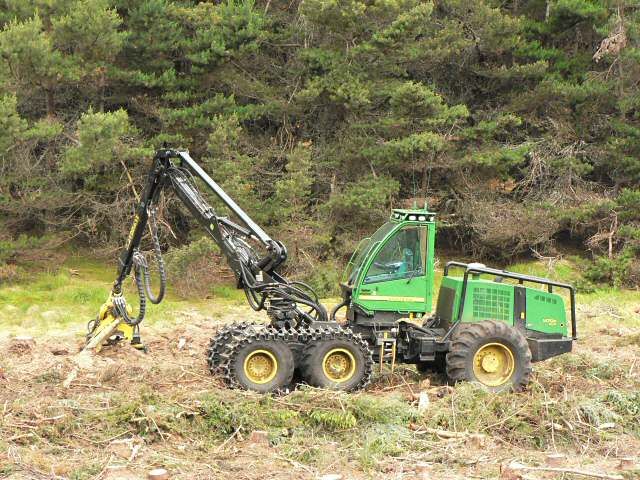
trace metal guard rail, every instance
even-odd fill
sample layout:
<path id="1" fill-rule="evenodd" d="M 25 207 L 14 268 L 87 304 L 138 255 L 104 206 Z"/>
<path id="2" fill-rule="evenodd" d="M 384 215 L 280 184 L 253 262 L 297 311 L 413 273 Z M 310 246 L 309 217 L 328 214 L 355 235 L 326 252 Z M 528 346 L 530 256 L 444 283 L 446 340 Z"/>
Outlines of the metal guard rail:
<path id="1" fill-rule="evenodd" d="M 460 306 L 456 320 L 443 339 L 444 340 L 449 338 L 459 323 L 462 317 L 466 295 L 468 278 L 470 274 L 486 274 L 493 275 L 497 277 L 516 279 L 521 286 L 526 282 L 541 284 L 546 285 L 549 293 L 553 292 L 553 287 L 565 289 L 569 290 L 570 299 L 571 321 L 571 333 L 573 341 L 577 339 L 577 329 L 575 299 L 575 288 L 571 285 L 564 283 L 551 280 L 546 278 L 517 273 L 483 266 L 470 264 L 454 261 L 450 261 L 445 265 L 444 272 L 444 277 L 448 276 L 451 268 L 455 267 L 464 269 L 463 283 L 461 295 Z"/>

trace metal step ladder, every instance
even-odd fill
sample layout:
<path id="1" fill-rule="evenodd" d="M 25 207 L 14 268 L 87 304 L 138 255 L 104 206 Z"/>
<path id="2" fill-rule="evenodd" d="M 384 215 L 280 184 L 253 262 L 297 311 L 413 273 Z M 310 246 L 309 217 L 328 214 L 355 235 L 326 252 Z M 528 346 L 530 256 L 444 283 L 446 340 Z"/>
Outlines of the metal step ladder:
<path id="1" fill-rule="evenodd" d="M 379 356 L 380 374 L 383 370 L 384 363 L 389 363 L 391 372 L 392 373 L 394 372 L 396 356 L 396 338 L 389 335 L 389 332 L 383 332 L 383 334 L 377 338 L 376 344 L 379 348 Z"/>

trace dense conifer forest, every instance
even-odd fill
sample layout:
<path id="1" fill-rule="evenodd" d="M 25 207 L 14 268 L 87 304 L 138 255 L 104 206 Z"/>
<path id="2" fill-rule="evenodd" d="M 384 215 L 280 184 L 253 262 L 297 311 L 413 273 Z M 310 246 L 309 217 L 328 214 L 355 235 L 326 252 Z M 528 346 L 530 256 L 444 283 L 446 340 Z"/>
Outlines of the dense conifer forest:
<path id="1" fill-rule="evenodd" d="M 438 247 L 495 263 L 526 257 L 581 256 L 585 263 L 584 285 L 595 283 L 636 286 L 640 278 L 640 86 L 640 5 L 630 0 L 438 0 L 434 2 L 413 0 L 231 0 L 204 2 L 172 0 L 0 0 L 0 281 L 19 274 L 21 259 L 34 250 L 70 245 L 111 252 L 127 238 L 134 202 L 154 150 L 165 144 L 187 149 L 266 230 L 289 246 L 293 265 L 317 284 L 335 284 L 324 272 L 343 265 L 359 239 L 387 218 L 390 207 L 428 204 L 440 217 Z M 163 245 L 188 255 L 188 249 L 206 250 L 195 224 L 171 196 L 163 203 Z"/>

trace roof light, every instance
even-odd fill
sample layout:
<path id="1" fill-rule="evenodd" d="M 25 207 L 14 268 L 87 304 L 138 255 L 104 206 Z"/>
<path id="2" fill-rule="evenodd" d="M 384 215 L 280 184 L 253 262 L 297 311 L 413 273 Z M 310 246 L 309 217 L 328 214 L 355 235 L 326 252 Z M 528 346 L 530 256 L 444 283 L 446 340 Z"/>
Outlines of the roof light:
<path id="1" fill-rule="evenodd" d="M 416 220 L 416 216 L 414 215 L 410 215 L 409 218 L 409 220 L 414 221 Z"/>
<path id="2" fill-rule="evenodd" d="M 426 221 L 426 217 L 422 215 L 423 216 L 419 216 L 418 219 L 420 221 Z"/>

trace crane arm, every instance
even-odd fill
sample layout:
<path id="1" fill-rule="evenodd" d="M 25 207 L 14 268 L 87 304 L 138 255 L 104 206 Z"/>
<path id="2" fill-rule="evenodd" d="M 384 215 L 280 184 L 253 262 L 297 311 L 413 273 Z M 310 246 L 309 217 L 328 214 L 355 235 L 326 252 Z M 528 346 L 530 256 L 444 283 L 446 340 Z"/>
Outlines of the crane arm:
<path id="1" fill-rule="evenodd" d="M 136 332 L 145 315 L 147 297 L 154 303 L 159 303 L 162 299 L 164 288 L 164 268 L 155 226 L 155 209 L 162 191 L 169 186 L 181 201 L 220 248 L 236 278 L 237 287 L 244 290 L 250 305 L 254 310 L 266 309 L 272 323 L 286 326 L 328 320 L 328 315 L 314 291 L 302 282 L 290 282 L 276 270 L 287 260 L 287 251 L 282 243 L 271 238 L 202 168 L 186 151 L 163 149 L 156 152 L 139 201 L 126 245 L 120 256 L 118 273 L 109 298 L 97 320 L 90 329 L 89 339 L 104 319 L 121 318 L 126 327 L 133 327 L 131 332 Z M 161 272 L 161 294 L 156 298 L 150 293 L 149 278 L 146 261 L 139 248 L 145 231 L 150 224 L 157 261 Z M 195 184 L 195 178 L 199 178 L 238 219 L 238 223 L 218 214 L 200 193 Z M 133 269 L 141 305 L 137 317 L 131 318 L 131 309 L 124 299 L 122 285 Z M 265 253 L 259 255 L 250 243 L 257 243 Z M 132 333 L 126 337 L 138 335 Z"/>

